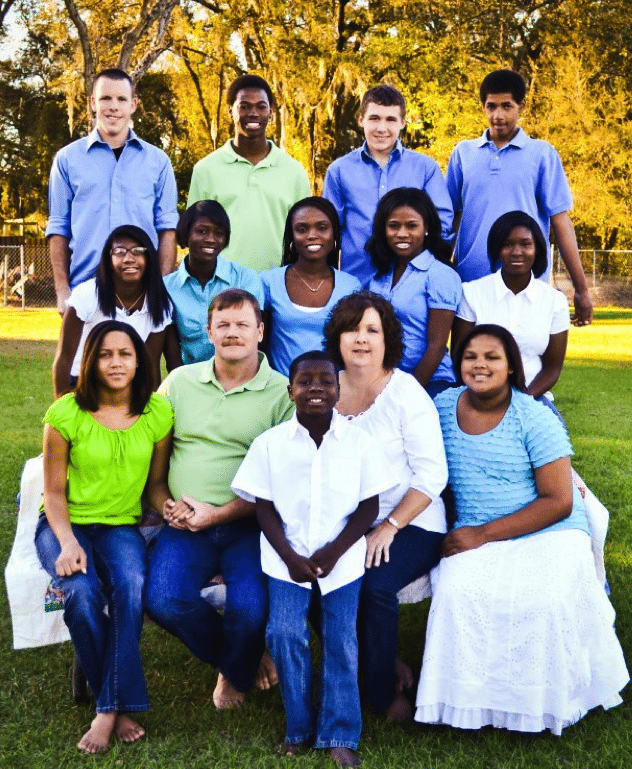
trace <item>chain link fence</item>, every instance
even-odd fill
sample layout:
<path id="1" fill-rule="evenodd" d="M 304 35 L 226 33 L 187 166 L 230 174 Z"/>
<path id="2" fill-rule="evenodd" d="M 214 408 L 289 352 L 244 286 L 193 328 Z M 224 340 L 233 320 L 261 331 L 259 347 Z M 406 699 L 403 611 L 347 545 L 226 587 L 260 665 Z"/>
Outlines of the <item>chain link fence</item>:
<path id="1" fill-rule="evenodd" d="M 632 250 L 592 250 L 580 249 L 580 256 L 593 300 L 594 306 L 612 306 L 628 308 L 632 307 Z M 558 250 L 553 247 L 552 252 L 552 275 L 554 286 L 563 291 L 572 304 L 573 298 L 573 288 L 567 272 Z"/>
<path id="2" fill-rule="evenodd" d="M 45 239 L 14 238 L 0 237 L 0 277 L 3 290 L 4 306 L 41 308 L 57 306 L 47 243 Z M 580 250 L 581 259 L 595 306 L 607 306 L 632 307 L 632 250 Z M 572 303 L 573 297 L 572 285 L 558 251 L 552 248 L 552 276 L 554 285 L 565 293 Z"/>

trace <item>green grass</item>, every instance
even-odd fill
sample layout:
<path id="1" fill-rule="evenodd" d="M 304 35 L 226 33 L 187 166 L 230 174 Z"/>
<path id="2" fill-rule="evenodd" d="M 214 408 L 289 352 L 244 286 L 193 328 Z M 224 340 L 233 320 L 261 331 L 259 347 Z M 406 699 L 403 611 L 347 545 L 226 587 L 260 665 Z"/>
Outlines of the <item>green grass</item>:
<path id="1" fill-rule="evenodd" d="M 310 753 L 293 760 L 276 758 L 271 746 L 283 736 L 284 712 L 278 691 L 252 694 L 240 712 L 217 712 L 211 702 L 216 675 L 161 629 L 148 626 L 141 642 L 153 709 L 142 719 L 149 738 L 134 746 L 115 745 L 105 756 L 87 757 L 78 753 L 74 745 L 93 717 L 91 706 L 77 706 L 70 700 L 70 672 L 72 650 L 69 644 L 14 652 L 4 581 L 0 590 L 0 769 L 52 769 L 97 766 L 109 769 L 180 769 L 287 766 L 315 769 L 332 765 L 323 755 Z M 556 391 L 556 402 L 567 420 L 576 453 L 574 466 L 611 511 L 611 524 L 606 559 L 619 636 L 627 659 L 632 662 L 632 472 L 632 363 L 632 312 L 605 311 L 591 329 L 572 329 L 569 358 Z M 523 736 L 487 729 L 471 734 L 452 729 L 413 725 L 393 729 L 366 712 L 361 749 L 364 769 L 422 767 L 426 769 L 586 769 L 626 769 L 632 758 L 632 695 L 625 691 L 626 704 L 608 713 L 593 712 L 558 739 L 549 735 Z M 10 336 L 28 339 L 37 334 L 54 341 L 57 320 L 53 311 L 29 312 L 26 324 L 21 311 L 0 312 L 0 356 L 2 360 L 0 427 L 0 560 L 6 564 L 15 529 L 15 497 L 24 460 L 40 452 L 41 418 L 52 397 L 50 370 L 55 342 L 15 341 Z M 428 606 L 403 607 L 400 636 L 403 656 L 419 669 Z M 627 338 L 622 356 L 617 346 Z"/>

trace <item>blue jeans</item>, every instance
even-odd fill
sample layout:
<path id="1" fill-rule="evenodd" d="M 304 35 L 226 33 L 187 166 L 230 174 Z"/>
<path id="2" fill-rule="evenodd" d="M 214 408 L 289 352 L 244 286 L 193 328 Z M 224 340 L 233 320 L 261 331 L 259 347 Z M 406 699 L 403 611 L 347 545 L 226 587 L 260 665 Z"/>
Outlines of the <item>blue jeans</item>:
<path id="1" fill-rule="evenodd" d="M 295 583 L 269 578 L 270 614 L 267 630 L 267 642 L 279 676 L 279 683 L 286 713 L 286 742 L 293 744 L 302 743 L 315 736 L 314 748 L 345 747 L 357 749 L 362 728 L 358 683 L 358 649 L 356 628 L 357 614 L 361 578 L 325 595 L 321 595 L 317 584 L 310 590 Z M 322 650 L 320 685 L 320 707 L 317 715 L 312 700 L 313 680 L 308 621 L 309 606 L 312 600 L 319 601 Z"/>
<path id="2" fill-rule="evenodd" d="M 161 626 L 179 638 L 199 659 L 216 667 L 239 692 L 246 692 L 252 687 L 265 646 L 265 627 L 268 611 L 267 581 L 260 568 L 260 530 L 253 517 L 195 532 L 165 526 L 158 535 L 151 555 L 145 595 L 146 612 Z M 200 596 L 200 590 L 207 585 L 210 579 L 221 572 L 226 585 L 226 604 L 223 616 Z"/>
<path id="3" fill-rule="evenodd" d="M 386 711 L 394 699 L 396 692 L 396 667 L 399 604 L 397 596 L 398 591 L 419 577 L 427 573 L 439 562 L 442 543 L 445 535 L 409 525 L 397 533 L 390 548 L 390 558 L 388 563 L 383 561 L 379 566 L 366 569 L 362 585 L 358 621 L 358 635 L 360 651 L 360 666 L 363 676 L 363 690 L 369 705 L 378 712 Z"/>
<path id="4" fill-rule="evenodd" d="M 142 596 L 146 572 L 146 552 L 144 540 L 136 526 L 115 526 L 99 524 L 72 524 L 73 533 L 87 555 L 87 574 L 76 573 L 69 577 L 59 577 L 55 571 L 55 562 L 62 549 L 46 519 L 42 516 L 36 529 L 35 542 L 40 561 L 64 596 L 64 617 L 81 667 L 96 700 L 98 713 L 142 711 L 150 708 L 139 647 L 143 621 Z M 106 604 L 109 614 L 103 613 Z"/>
<path id="5" fill-rule="evenodd" d="M 428 394 L 433 400 L 442 392 L 450 388 L 457 386 L 455 382 L 450 381 L 446 380 L 431 380 L 424 388 Z"/>

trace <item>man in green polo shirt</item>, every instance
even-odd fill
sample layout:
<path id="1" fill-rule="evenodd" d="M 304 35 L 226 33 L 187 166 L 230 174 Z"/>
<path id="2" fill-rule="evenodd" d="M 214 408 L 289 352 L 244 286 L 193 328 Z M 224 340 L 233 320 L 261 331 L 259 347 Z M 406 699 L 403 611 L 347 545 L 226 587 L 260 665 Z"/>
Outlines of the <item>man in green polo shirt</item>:
<path id="1" fill-rule="evenodd" d="M 235 128 L 234 138 L 198 162 L 193 169 L 187 207 L 200 200 L 211 199 L 219 201 L 227 211 L 231 225 L 230 245 L 221 253 L 224 258 L 250 266 L 258 272 L 278 267 L 281 262 L 283 232 L 288 211 L 295 202 L 311 195 L 308 179 L 302 165 L 278 148 L 265 134 L 275 104 L 275 100 L 269 85 L 262 77 L 247 74 L 237 78 L 228 88 L 227 101 Z"/>
<path id="2" fill-rule="evenodd" d="M 254 513 L 254 506 L 235 496 L 230 487 L 234 477 L 254 438 L 269 428 L 289 419 L 294 409 L 287 392 L 287 379 L 271 369 L 264 354 L 257 351 L 264 331 L 257 299 L 242 289 L 228 289 L 215 297 L 209 308 L 209 337 L 216 350 L 211 361 L 184 366 L 171 372 L 159 389 L 173 404 L 175 419 L 169 467 L 160 468 L 150 480 L 154 498 L 168 525 L 161 530 L 152 553 L 146 587 L 146 610 L 157 623 L 181 639 L 198 658 L 216 667 L 220 672 L 213 698 L 217 708 L 225 708 L 240 704 L 255 681 L 265 646 L 265 629 L 268 611 L 267 583 L 260 566 L 260 532 Z M 225 612 L 222 616 L 200 596 L 200 591 L 216 574 L 221 573 L 227 588 Z"/>

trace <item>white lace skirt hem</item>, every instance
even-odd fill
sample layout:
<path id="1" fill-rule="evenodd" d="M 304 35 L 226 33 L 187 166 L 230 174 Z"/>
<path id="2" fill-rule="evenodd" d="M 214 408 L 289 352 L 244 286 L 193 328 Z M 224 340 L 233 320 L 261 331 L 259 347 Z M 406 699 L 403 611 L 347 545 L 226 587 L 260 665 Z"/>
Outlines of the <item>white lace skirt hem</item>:
<path id="1" fill-rule="evenodd" d="M 443 560 L 433 574 L 433 597 L 417 699 L 416 721 L 444 724 L 466 729 L 478 729 L 486 725 L 524 732 L 539 732 L 547 729 L 557 735 L 584 716 L 591 709 L 600 705 L 607 709 L 621 703 L 619 693 L 629 679 L 621 649 L 613 629 L 614 612 L 596 575 L 588 537 L 580 531 L 545 532 L 525 539 L 490 544 Z"/>

